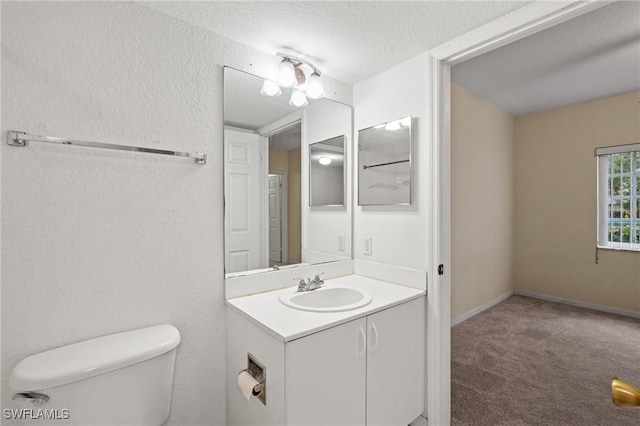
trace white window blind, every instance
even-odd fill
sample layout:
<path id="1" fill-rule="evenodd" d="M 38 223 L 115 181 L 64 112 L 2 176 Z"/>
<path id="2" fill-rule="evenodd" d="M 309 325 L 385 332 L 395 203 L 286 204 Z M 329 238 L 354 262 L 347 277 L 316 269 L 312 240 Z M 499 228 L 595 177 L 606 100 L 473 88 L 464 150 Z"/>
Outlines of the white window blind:
<path id="1" fill-rule="evenodd" d="M 640 251 L 640 144 L 631 144 L 596 149 L 598 168 L 598 247 Z"/>

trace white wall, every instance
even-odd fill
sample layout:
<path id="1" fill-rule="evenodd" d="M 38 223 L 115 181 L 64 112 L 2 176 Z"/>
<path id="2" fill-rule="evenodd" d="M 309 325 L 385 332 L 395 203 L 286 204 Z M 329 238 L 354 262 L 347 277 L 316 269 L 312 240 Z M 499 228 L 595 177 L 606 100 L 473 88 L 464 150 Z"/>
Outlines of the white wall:
<path id="1" fill-rule="evenodd" d="M 347 182 L 347 191 L 346 195 L 347 205 L 343 207 L 309 207 L 309 171 L 307 167 L 303 167 L 302 178 L 303 197 L 302 201 L 303 217 L 303 262 L 315 262 L 324 259 L 342 257 L 351 258 L 352 218 L 352 163 L 350 153 L 352 149 L 352 110 L 349 106 L 334 102 L 324 102 L 313 103 L 304 110 L 302 124 L 302 164 L 309 164 L 309 145 L 345 134 L 345 158 Z M 345 235 L 345 251 L 338 251 L 338 235 Z"/>
<path id="2" fill-rule="evenodd" d="M 430 135 L 428 119 L 429 115 L 429 56 L 425 53 L 370 78 L 354 86 L 354 164 L 358 164 L 357 145 L 358 130 L 412 115 L 413 150 L 412 154 L 413 176 L 413 204 L 409 206 L 371 206 L 361 207 L 354 204 L 354 258 L 428 271 L 430 239 L 430 197 L 429 184 L 431 157 Z M 363 237 L 372 237 L 373 255 L 364 255 L 363 250 Z M 427 416 L 428 395 L 427 391 L 428 359 L 426 359 L 425 378 L 425 398 L 423 415 Z M 354 187 L 358 187 L 357 169 L 354 173 Z M 426 279 L 423 288 L 427 290 Z"/>
<path id="3" fill-rule="evenodd" d="M 131 2 L 77 3 L 2 2 L 2 16 L 2 408 L 13 407 L 7 376 L 16 363 L 27 355 L 100 335 L 162 323 L 177 325 L 183 337 L 177 356 L 170 425 L 225 425 L 225 325 L 224 304 L 222 176 L 222 63 L 258 74 L 272 76 L 278 60 Z M 209 153 L 209 162 L 202 167 L 187 160 L 159 156 L 37 144 L 24 148 L 7 147 L 4 136 L 8 129 L 91 140 Z M 328 93 L 341 101 L 351 102 L 350 86 L 324 78 Z"/>
<path id="4" fill-rule="evenodd" d="M 516 226 L 515 289 L 636 313 L 640 312 L 640 252 L 598 249 L 596 264 L 597 214 L 597 169 L 594 154 L 594 148 L 634 143 L 640 141 L 640 91 L 595 100 L 516 118 Z"/>
<path id="5" fill-rule="evenodd" d="M 430 219 L 429 208 L 429 183 L 430 161 L 429 130 L 428 116 L 429 110 L 428 95 L 429 71 L 427 54 L 422 54 L 395 67 L 355 85 L 354 90 L 354 132 L 357 140 L 357 132 L 362 129 L 408 116 L 413 116 L 413 167 L 414 201 L 412 206 L 355 207 L 354 218 L 354 258 L 379 262 L 426 271 L 428 264 L 428 250 L 430 239 L 428 233 Z M 363 239 L 366 235 L 372 238 L 373 255 L 363 255 Z M 355 151 L 357 154 L 357 141 Z"/>
<path id="6" fill-rule="evenodd" d="M 632 143 L 640 136 L 639 91 L 600 99 L 515 118 L 455 83 L 452 88 L 451 118 L 452 126 L 452 318 L 459 317 L 513 290 L 569 300 L 634 314 L 640 311 L 640 253 L 612 250 L 599 250 L 596 264 L 597 188 L 594 148 Z"/>
<path id="7" fill-rule="evenodd" d="M 454 319 L 513 290 L 513 266 L 515 258 L 515 118 L 479 96 L 456 84 L 452 84 L 451 97 L 451 246 L 451 317 Z"/>
<path id="8" fill-rule="evenodd" d="M 336 165 L 332 164 L 326 165 L 317 164 L 310 178 L 310 186 L 312 189 L 310 196 L 313 200 L 313 203 L 318 206 L 328 206 L 344 204 L 345 200 L 344 197 L 345 175 L 344 169 L 342 164 Z"/>

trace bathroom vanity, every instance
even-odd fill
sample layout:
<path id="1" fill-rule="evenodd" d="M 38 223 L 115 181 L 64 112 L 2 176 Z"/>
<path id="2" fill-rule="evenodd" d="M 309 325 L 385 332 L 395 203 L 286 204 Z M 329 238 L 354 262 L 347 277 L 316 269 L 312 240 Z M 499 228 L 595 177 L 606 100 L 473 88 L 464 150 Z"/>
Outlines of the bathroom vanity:
<path id="1" fill-rule="evenodd" d="M 353 274 L 327 280 L 322 288 L 306 293 L 297 293 L 297 286 L 227 300 L 227 403 L 228 425 L 407 425 L 422 413 L 424 404 L 425 328 L 425 291 Z M 240 372 L 248 368 L 248 356 L 258 361 L 264 370 L 264 393 L 261 398 L 253 396 L 246 400 L 240 391 L 237 378 Z M 301 306 L 294 308 L 296 295 L 303 295 Z M 357 294 L 363 294 L 369 303 L 361 306 L 363 299 L 359 301 Z M 331 305 L 331 300 L 336 300 L 335 310 Z"/>
<path id="2" fill-rule="evenodd" d="M 274 82 L 225 66 L 224 182 L 225 186 L 225 294 L 227 309 L 227 425 L 408 425 L 425 411 L 426 270 L 420 261 L 417 269 L 395 263 L 385 264 L 385 241 L 379 229 L 357 242 L 363 244 L 362 254 L 354 256 L 354 206 L 385 206 L 385 214 L 394 211 L 406 213 L 413 202 L 412 117 L 406 117 L 359 130 L 357 144 L 354 136 L 352 107 L 325 98 L 309 100 L 308 105 L 296 106 L 286 101 L 291 90 L 283 87 L 286 96 L 273 96 L 259 88 Z M 321 273 L 326 282 L 318 289 L 321 277 L 298 285 L 301 278 L 312 278 Z M 376 238 L 384 250 L 374 253 L 372 237 Z M 355 173 L 360 184 L 356 198 Z"/>

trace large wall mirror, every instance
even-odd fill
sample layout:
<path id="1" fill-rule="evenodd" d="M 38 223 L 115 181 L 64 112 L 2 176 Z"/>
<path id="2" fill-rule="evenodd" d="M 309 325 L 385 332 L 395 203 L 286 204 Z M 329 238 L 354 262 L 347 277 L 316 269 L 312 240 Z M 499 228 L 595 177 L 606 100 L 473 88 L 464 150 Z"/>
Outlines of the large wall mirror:
<path id="1" fill-rule="evenodd" d="M 408 117 L 360 130 L 358 134 L 358 204 L 362 206 L 391 205 L 408 205 L 412 203 L 412 162 L 411 158 L 412 148 L 412 117 Z"/>
<path id="2" fill-rule="evenodd" d="M 273 97 L 260 94 L 264 79 L 225 66 L 224 73 L 224 124 L 225 256 L 225 273 L 227 278 L 311 264 L 348 259 L 352 256 L 351 166 L 345 159 L 352 145 L 352 107 L 327 99 L 309 100 L 309 104 L 301 108 L 289 105 L 290 89 L 282 89 L 282 95 Z M 325 152 L 324 157 L 331 151 L 333 166 L 331 172 L 326 168 L 320 172 L 335 175 L 325 193 L 311 188 L 318 172 L 313 163 L 319 151 Z M 313 193 L 325 198 L 319 199 Z"/>

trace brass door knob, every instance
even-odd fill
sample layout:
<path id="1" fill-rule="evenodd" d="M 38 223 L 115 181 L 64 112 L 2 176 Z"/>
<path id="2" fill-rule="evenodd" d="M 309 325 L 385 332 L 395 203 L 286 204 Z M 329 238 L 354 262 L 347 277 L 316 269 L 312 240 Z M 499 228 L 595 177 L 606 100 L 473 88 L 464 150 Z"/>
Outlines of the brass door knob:
<path id="1" fill-rule="evenodd" d="M 616 406 L 628 408 L 636 408 L 640 407 L 640 390 L 632 385 L 618 378 L 612 379 L 611 388 L 612 401 Z"/>

